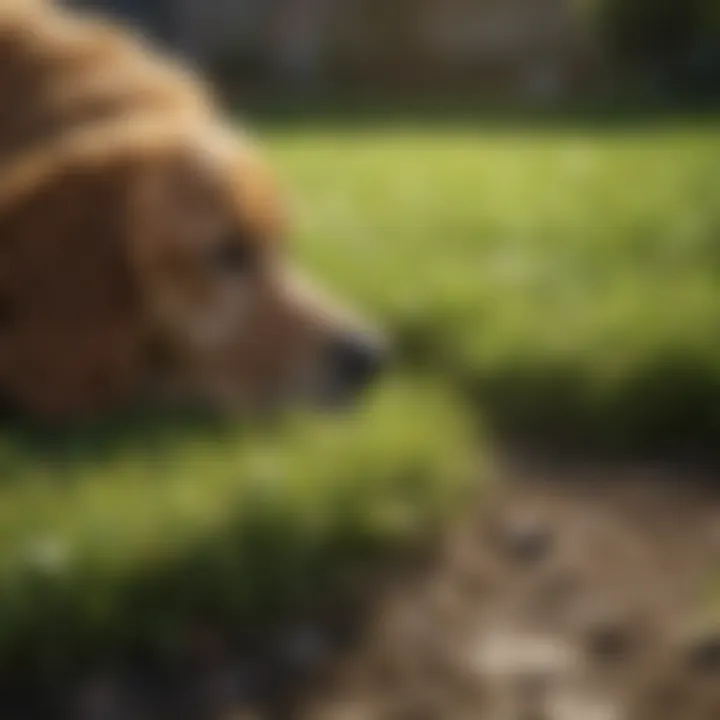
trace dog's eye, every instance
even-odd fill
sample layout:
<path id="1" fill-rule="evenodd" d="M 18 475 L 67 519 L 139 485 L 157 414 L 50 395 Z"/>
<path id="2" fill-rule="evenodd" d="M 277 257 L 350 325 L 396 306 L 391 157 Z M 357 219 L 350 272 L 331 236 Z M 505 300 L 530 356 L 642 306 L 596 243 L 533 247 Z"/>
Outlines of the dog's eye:
<path id="1" fill-rule="evenodd" d="M 256 258 L 256 250 L 247 244 L 234 240 L 225 242 L 221 244 L 212 250 L 209 260 L 213 271 L 227 275 L 235 275 L 244 274 L 252 270 L 255 264 Z"/>

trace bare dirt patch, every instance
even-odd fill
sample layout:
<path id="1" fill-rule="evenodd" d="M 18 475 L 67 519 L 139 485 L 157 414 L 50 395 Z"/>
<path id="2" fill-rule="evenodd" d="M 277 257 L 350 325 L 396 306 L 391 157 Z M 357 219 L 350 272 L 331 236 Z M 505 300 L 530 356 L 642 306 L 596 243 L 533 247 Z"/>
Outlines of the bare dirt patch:
<path id="1" fill-rule="evenodd" d="M 340 660 L 322 688 L 288 715 L 309 720 L 364 718 L 414 720 L 482 718 L 504 720 L 716 720 L 720 715 L 720 594 L 712 576 L 720 570 L 720 494 L 712 488 L 713 476 L 662 467 L 610 464 L 507 464 L 496 488 L 477 511 L 450 532 L 438 561 L 397 584 L 378 605 L 361 642 Z"/>

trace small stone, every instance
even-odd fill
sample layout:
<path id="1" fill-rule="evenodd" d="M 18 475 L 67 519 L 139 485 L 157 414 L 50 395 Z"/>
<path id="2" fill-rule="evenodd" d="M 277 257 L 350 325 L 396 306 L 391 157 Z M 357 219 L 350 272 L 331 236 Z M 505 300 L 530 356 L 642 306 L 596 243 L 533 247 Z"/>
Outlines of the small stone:
<path id="1" fill-rule="evenodd" d="M 511 518 L 500 530 L 500 541 L 503 549 L 513 560 L 526 564 L 536 564 L 545 559 L 551 552 L 554 538 L 552 529 L 542 521 L 536 518 L 521 518 Z"/>
<path id="2" fill-rule="evenodd" d="M 551 636 L 518 634 L 511 631 L 496 631 L 488 636 L 482 637 L 473 649 L 469 658 L 470 666 L 481 676 L 500 678 L 515 678 L 532 676 L 538 679 L 565 676 L 580 667 L 580 659 L 572 647 L 560 639 Z"/>
<path id="3" fill-rule="evenodd" d="M 590 654 L 596 659 L 605 662 L 617 662 L 625 658 L 630 650 L 631 640 L 627 631 L 620 622 L 609 620 L 597 621 L 588 631 L 587 644 Z"/>

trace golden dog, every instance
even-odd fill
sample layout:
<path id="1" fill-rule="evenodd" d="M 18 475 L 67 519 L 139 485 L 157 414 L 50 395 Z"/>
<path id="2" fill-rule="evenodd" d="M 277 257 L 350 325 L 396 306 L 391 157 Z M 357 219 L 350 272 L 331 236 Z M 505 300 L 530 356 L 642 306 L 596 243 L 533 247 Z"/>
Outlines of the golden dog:
<path id="1" fill-rule="evenodd" d="M 198 79 L 166 60 L 128 32 L 41 2 L 3 0 L 0 10 L 0 394 L 20 410 L 35 417 L 63 419 L 91 416 L 117 409 L 148 395 L 177 398 L 221 408 L 242 408 L 304 397 L 352 397 L 378 372 L 382 358 L 379 343 L 289 270 L 283 258 L 287 222 L 278 188 L 254 145 L 223 122 L 213 97 Z"/>

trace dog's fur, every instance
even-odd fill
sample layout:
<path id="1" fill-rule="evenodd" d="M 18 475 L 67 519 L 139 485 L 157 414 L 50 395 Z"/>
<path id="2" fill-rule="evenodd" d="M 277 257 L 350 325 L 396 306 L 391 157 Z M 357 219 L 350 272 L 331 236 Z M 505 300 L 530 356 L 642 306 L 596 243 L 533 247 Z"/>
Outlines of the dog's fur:
<path id="1" fill-rule="evenodd" d="M 277 187 L 251 142 L 223 125 L 211 94 L 195 77 L 157 55 L 152 48 L 126 32 L 36 0 L 4 0 L 0 13 L 0 394 L 31 415 L 49 418 L 75 418 L 106 412 L 151 392 L 227 406 L 279 400 L 326 384 L 321 359 L 323 342 L 345 323 L 294 278 L 281 261 L 286 222 Z"/>

